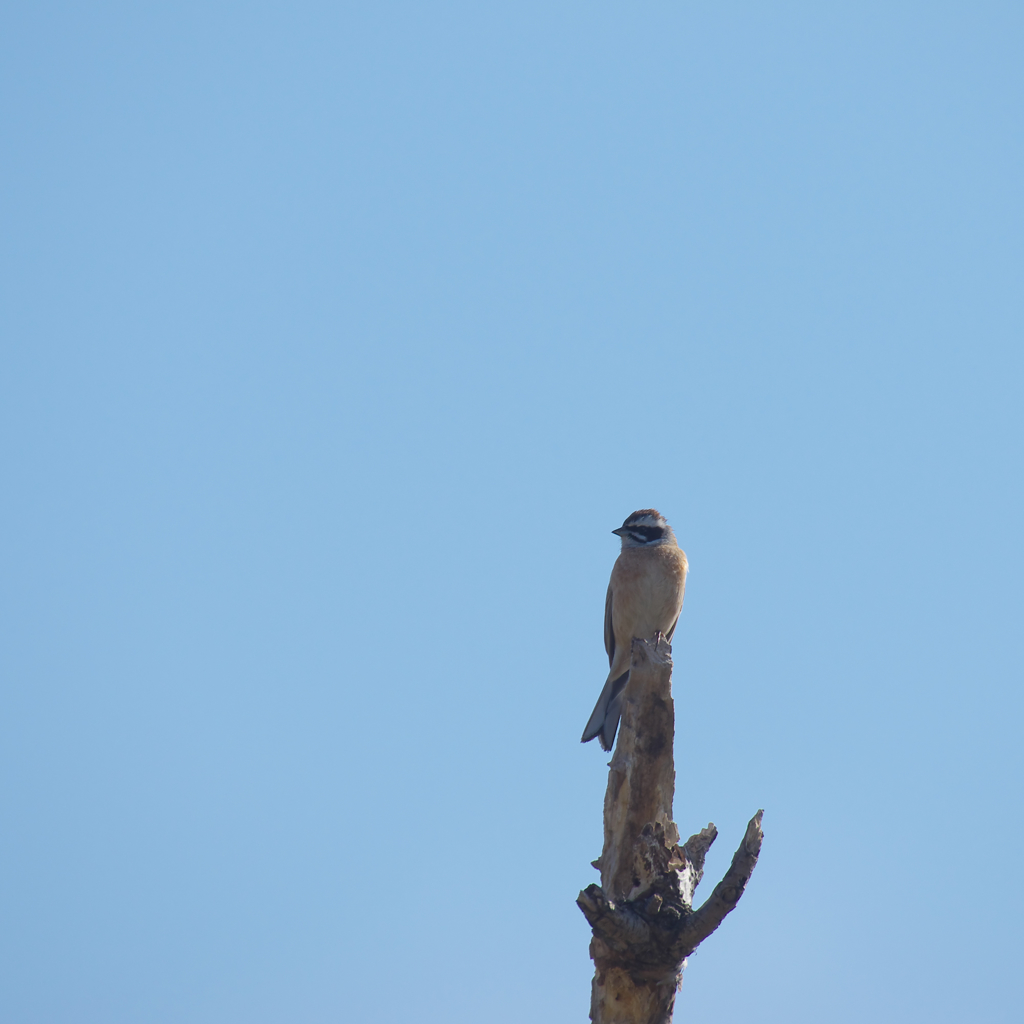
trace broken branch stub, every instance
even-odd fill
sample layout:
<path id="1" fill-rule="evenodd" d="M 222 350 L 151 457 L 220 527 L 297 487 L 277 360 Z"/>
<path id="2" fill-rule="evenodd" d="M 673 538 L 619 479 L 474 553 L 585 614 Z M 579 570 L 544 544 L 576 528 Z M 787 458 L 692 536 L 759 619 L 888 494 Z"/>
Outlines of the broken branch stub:
<path id="1" fill-rule="evenodd" d="M 671 648 L 660 634 L 648 640 L 634 639 L 630 675 L 624 697 L 618 742 L 611 760 L 604 809 L 604 848 L 594 866 L 601 871 L 601 885 L 589 885 L 576 900 L 592 928 L 591 956 L 595 963 L 590 1017 L 594 1024 L 668 1024 L 686 959 L 737 904 L 756 863 L 763 837 L 760 811 L 754 816 L 726 874 L 703 905 L 693 910 L 693 894 L 702 877 L 706 853 L 718 834 L 713 823 L 680 846 L 678 829 L 671 817 L 675 778 L 673 754 L 674 708 L 671 693 Z"/>

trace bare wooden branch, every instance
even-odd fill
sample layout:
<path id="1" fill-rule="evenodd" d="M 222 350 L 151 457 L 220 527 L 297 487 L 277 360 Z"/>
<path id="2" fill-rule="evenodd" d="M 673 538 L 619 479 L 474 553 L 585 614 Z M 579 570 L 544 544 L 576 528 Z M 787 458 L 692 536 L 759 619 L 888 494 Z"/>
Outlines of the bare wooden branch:
<path id="1" fill-rule="evenodd" d="M 674 737 L 674 708 L 671 693 L 671 647 L 665 639 L 658 637 L 649 644 L 643 641 L 634 642 L 630 680 L 624 695 L 619 736 L 611 762 L 604 806 L 604 845 L 599 862 L 602 887 L 611 899 L 624 899 L 638 882 L 634 877 L 634 844 L 647 823 L 657 823 L 668 827 L 675 843 L 679 837 L 671 820 L 675 777 L 672 749 Z"/>
<path id="2" fill-rule="evenodd" d="M 660 634 L 648 640 L 634 640 L 629 683 L 625 692 L 618 743 L 611 761 L 604 810 L 605 837 L 602 855 L 594 864 L 601 872 L 601 885 L 589 885 L 576 900 L 592 928 L 591 956 L 595 963 L 590 1017 L 594 1024 L 669 1024 L 686 957 L 717 928 L 739 900 L 756 863 L 762 841 L 761 810 L 754 816 L 725 876 L 699 910 L 692 910 L 693 894 L 702 877 L 706 853 L 718 834 L 713 823 L 680 846 L 678 830 L 671 817 L 675 777 L 673 756 L 674 708 L 671 693 L 671 648 Z"/>
<path id="3" fill-rule="evenodd" d="M 748 824 L 743 841 L 734 855 L 731 865 L 722 881 L 718 883 L 711 895 L 689 920 L 687 928 L 687 944 L 692 943 L 691 952 L 709 935 L 716 930 L 726 916 L 734 907 L 743 893 L 756 864 L 763 839 L 761 824 L 763 810 L 759 810 Z"/>

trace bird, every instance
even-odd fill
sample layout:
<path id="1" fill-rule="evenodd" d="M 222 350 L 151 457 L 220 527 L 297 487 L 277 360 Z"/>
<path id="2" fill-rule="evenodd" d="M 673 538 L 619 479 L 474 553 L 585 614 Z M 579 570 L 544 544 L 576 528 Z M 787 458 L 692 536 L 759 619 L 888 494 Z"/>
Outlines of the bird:
<path id="1" fill-rule="evenodd" d="M 603 750 L 611 751 L 620 718 L 623 693 L 629 680 L 632 640 L 636 638 L 648 639 L 659 632 L 671 641 L 682 608 L 688 565 L 685 553 L 679 548 L 674 532 L 662 515 L 655 509 L 642 509 L 632 513 L 613 533 L 621 538 L 621 551 L 613 567 L 606 598 L 604 636 L 611 671 L 582 736 L 583 744 L 597 737 Z"/>

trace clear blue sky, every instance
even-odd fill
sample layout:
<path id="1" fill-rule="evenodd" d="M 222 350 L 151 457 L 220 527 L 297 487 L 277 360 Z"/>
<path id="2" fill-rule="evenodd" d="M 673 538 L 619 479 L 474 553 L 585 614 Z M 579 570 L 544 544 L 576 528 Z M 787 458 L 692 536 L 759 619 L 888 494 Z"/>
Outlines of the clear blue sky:
<path id="1" fill-rule="evenodd" d="M 602 602 L 623 516 L 653 504 L 673 523 L 693 567 L 676 645 L 678 820 L 685 835 L 713 820 L 722 832 L 708 871 L 720 876 L 752 812 L 765 807 L 765 851 L 740 908 L 690 962 L 678 1017 L 778 1024 L 1019 1021 L 1022 942 L 1022 355 L 1024 10 L 1013 2 L 814 2 L 64 3 L 10 3 L 0 19 L 3 108 L 3 633 L 0 1019 L 11 1024 L 543 1024 L 586 1019 L 591 968 L 576 892 L 594 878 L 607 757 L 578 738 L 603 682 Z"/>

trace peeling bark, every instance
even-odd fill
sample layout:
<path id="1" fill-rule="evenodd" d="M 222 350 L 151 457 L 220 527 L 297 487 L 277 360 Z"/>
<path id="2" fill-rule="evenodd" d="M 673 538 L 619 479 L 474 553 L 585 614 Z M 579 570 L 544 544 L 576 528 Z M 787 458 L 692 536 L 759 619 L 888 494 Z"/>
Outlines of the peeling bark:
<path id="1" fill-rule="evenodd" d="M 594 1024 L 669 1024 L 686 957 L 721 924 L 740 898 L 756 863 L 763 837 L 760 810 L 753 818 L 726 874 L 703 905 L 693 910 L 693 894 L 702 877 L 705 855 L 718 834 L 713 823 L 682 844 L 671 813 L 675 778 L 673 753 L 674 707 L 671 695 L 671 648 L 660 634 L 648 640 L 634 639 L 630 677 L 625 694 L 618 741 L 611 761 L 604 810 L 604 848 L 594 866 L 601 871 L 601 885 L 589 885 L 576 900 L 592 928 L 591 956 L 595 964 L 590 1017 Z"/>

